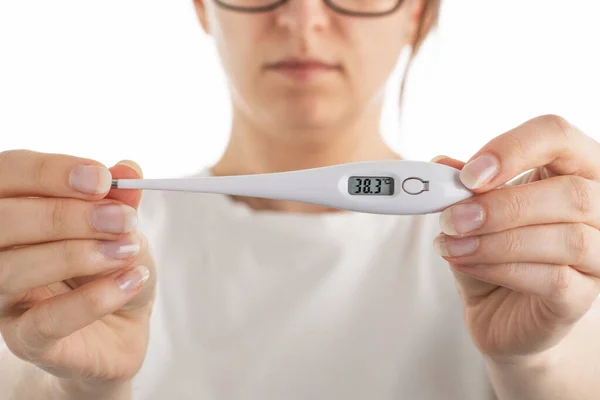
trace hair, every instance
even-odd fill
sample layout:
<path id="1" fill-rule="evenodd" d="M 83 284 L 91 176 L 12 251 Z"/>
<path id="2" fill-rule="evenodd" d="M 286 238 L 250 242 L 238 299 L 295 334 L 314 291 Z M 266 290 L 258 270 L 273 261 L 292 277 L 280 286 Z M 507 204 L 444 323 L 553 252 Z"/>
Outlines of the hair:
<path id="1" fill-rule="evenodd" d="M 438 24 L 442 0 L 424 0 L 425 2 L 416 35 L 411 45 L 411 52 L 401 84 L 400 93 L 400 103 L 401 105 L 404 97 L 406 82 L 406 80 L 413 62 L 428 35 Z"/>

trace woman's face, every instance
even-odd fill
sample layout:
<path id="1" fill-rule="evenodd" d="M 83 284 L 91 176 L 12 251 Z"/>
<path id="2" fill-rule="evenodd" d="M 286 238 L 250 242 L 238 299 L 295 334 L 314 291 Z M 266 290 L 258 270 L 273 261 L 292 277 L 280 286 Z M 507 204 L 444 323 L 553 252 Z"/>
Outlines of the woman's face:
<path id="1" fill-rule="evenodd" d="M 236 108 L 258 124 L 280 129 L 323 129 L 356 118 L 359 114 L 380 103 L 387 78 L 394 68 L 403 47 L 410 42 L 416 31 L 424 0 L 405 0 L 400 8 L 387 16 L 366 18 L 339 14 L 327 6 L 323 0 L 291 0 L 274 10 L 260 13 L 243 13 L 222 8 L 213 0 L 194 0 L 203 27 L 214 39 L 230 84 Z M 370 2 L 383 0 L 352 0 L 356 2 Z"/>

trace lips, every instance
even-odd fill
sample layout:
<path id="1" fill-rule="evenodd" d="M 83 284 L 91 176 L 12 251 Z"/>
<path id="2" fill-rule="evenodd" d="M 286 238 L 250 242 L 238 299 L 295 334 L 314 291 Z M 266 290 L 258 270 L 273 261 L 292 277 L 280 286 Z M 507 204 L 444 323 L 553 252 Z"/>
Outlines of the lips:
<path id="1" fill-rule="evenodd" d="M 281 73 L 284 76 L 296 81 L 307 81 L 326 76 L 331 75 L 332 72 L 341 71 L 341 66 L 338 64 L 324 61 L 319 59 L 309 58 L 288 58 L 267 65 L 267 69 L 272 71 Z"/>
<path id="2" fill-rule="evenodd" d="M 331 70 L 340 68 L 338 64 L 328 63 L 320 60 L 312 59 L 287 59 L 275 63 L 269 64 L 268 68 L 275 69 L 331 69 Z"/>

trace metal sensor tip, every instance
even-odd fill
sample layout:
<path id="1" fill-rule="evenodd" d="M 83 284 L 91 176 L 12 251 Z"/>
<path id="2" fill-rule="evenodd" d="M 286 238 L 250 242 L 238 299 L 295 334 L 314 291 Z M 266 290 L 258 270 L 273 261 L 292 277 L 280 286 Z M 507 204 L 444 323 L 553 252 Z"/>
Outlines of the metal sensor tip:
<path id="1" fill-rule="evenodd" d="M 115 189 L 118 188 L 118 180 L 112 180 L 111 185 L 111 189 Z"/>

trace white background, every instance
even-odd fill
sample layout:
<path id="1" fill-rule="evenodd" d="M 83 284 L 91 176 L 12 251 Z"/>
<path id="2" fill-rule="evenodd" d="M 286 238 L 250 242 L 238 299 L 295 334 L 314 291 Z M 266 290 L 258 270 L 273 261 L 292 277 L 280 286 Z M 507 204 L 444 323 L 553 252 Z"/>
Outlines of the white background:
<path id="1" fill-rule="evenodd" d="M 198 25 L 191 0 L 103 0 L 0 0 L 0 150 L 23 148 L 89 157 L 110 165 L 123 158 L 133 159 L 142 165 L 146 177 L 167 177 L 194 172 L 217 159 L 227 140 L 230 116 L 228 95 L 211 39 L 205 36 Z M 591 0 L 445 0 L 440 27 L 424 48 L 411 75 L 401 124 L 396 99 L 402 64 L 390 82 L 390 94 L 382 124 L 385 137 L 407 158 L 428 160 L 439 153 L 466 159 L 492 138 L 536 115 L 553 112 L 562 115 L 600 141 L 600 57 L 600 4 Z"/>

